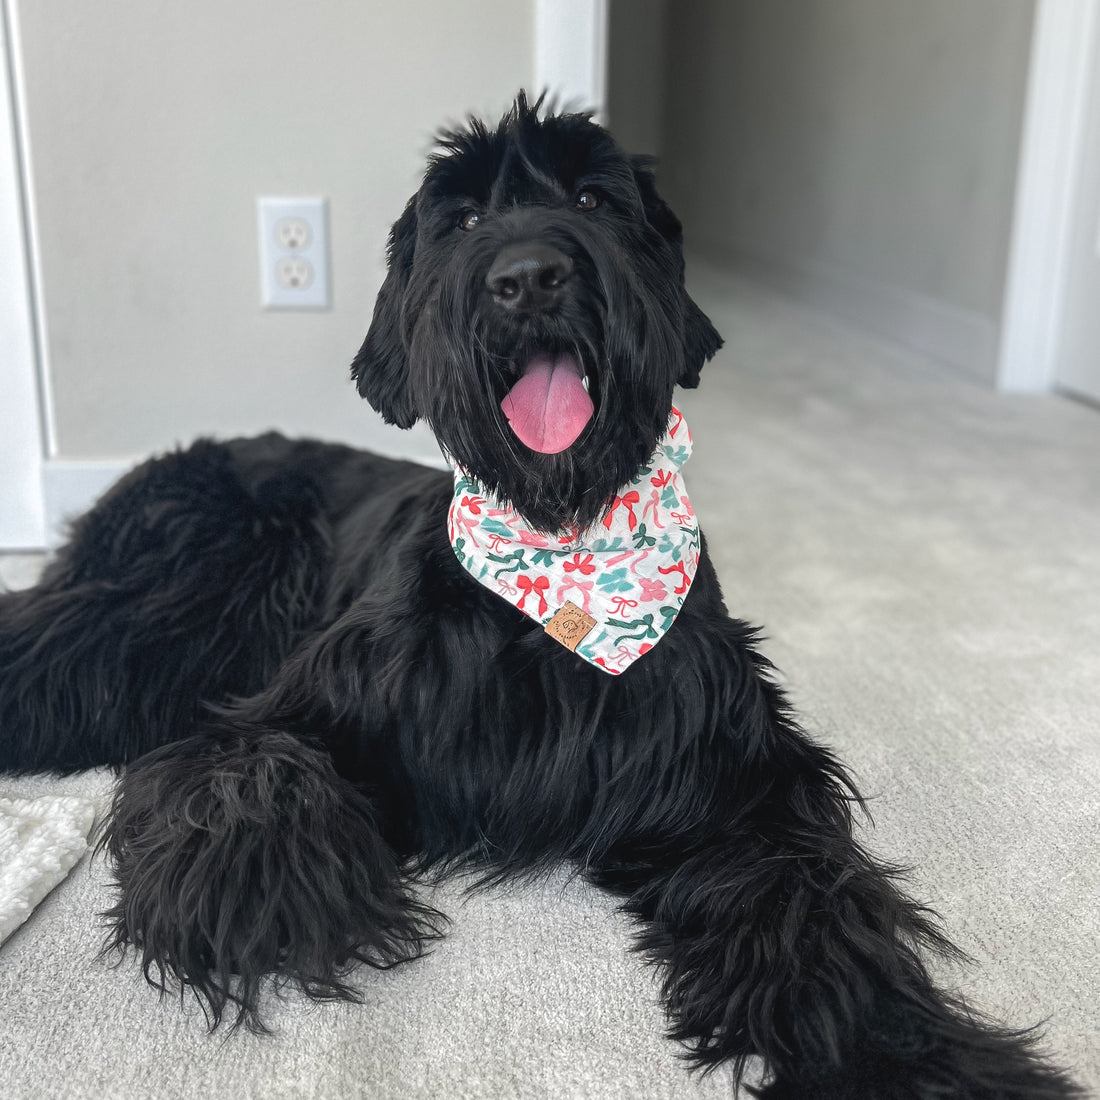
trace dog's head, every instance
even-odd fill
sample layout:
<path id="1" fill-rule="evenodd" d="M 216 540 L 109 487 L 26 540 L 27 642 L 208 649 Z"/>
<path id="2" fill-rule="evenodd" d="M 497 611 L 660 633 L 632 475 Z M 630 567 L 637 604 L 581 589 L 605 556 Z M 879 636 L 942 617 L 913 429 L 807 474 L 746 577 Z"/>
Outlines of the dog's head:
<path id="1" fill-rule="evenodd" d="M 444 449 L 487 490 L 511 504 L 534 526 L 545 531 L 588 525 L 604 513 L 615 491 L 636 476 L 666 430 L 675 385 L 697 386 L 701 365 L 722 345 L 719 335 L 685 290 L 680 223 L 658 194 L 648 159 L 624 155 L 609 134 L 583 114 L 544 116 L 522 96 L 494 130 L 472 119 L 466 128 L 444 133 L 420 187 L 391 231 L 388 270 L 367 336 L 351 370 L 361 392 L 388 422 L 407 428 L 421 418 L 429 423 Z"/>

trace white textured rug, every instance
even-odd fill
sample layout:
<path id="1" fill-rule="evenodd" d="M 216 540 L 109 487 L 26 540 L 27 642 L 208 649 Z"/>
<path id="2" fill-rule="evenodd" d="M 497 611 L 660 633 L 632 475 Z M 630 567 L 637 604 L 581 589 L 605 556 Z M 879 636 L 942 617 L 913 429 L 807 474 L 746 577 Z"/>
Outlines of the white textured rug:
<path id="1" fill-rule="evenodd" d="M 64 879 L 86 851 L 96 807 L 90 799 L 73 796 L 43 796 L 35 798 L 0 798 L 0 945 L 12 934 L 56 885 Z"/>

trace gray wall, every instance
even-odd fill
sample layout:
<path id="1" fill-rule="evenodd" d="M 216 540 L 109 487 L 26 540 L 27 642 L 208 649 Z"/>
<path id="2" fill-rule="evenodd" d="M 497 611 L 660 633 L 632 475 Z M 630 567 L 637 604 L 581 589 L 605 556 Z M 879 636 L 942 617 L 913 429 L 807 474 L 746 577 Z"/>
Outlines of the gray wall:
<path id="1" fill-rule="evenodd" d="M 290 0 L 192 0 L 174 5 L 135 0 L 21 0 L 18 6 L 57 440 L 61 457 L 110 457 L 141 453 L 201 434 L 245 432 L 275 427 L 425 455 L 437 453 L 427 434 L 388 433 L 347 382 L 347 367 L 362 338 L 382 271 L 384 236 L 416 184 L 435 128 L 472 110 L 497 115 L 533 73 L 533 8 L 530 2 L 479 0 L 476 10 L 444 0 L 294 2 Z M 269 313 L 259 309 L 255 195 L 319 193 L 329 197 L 334 308 L 320 313 Z"/>
<path id="2" fill-rule="evenodd" d="M 608 125 L 621 145 L 629 152 L 660 156 L 662 151 L 666 68 L 666 48 L 669 14 L 667 0 L 610 0 L 608 39 Z"/>
<path id="3" fill-rule="evenodd" d="M 684 219 L 689 247 L 721 262 L 736 262 L 804 297 L 844 312 L 984 377 L 991 377 L 1001 313 L 1034 0 L 675 0 L 667 24 L 663 149 L 665 185 Z"/>

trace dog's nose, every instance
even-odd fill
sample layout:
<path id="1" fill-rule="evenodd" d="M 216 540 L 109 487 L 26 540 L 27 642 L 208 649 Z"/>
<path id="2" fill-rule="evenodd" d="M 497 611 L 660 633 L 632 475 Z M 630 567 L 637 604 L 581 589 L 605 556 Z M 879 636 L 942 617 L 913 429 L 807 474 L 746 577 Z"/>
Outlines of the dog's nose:
<path id="1" fill-rule="evenodd" d="M 525 311 L 544 309 L 553 304 L 560 298 L 563 288 L 571 276 L 573 264 L 567 255 L 550 245 L 526 242 L 507 246 L 498 254 L 486 277 L 486 285 L 497 303 L 507 309 Z"/>

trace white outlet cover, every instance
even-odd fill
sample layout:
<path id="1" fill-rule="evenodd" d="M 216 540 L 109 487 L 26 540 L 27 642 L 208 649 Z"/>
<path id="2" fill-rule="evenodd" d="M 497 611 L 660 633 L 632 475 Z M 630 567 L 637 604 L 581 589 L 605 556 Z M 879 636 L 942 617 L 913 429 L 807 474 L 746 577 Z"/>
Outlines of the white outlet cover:
<path id="1" fill-rule="evenodd" d="M 257 200 L 261 299 L 262 307 L 269 309 L 326 309 L 330 307 L 327 202 L 323 197 L 288 197 L 260 196 Z"/>

